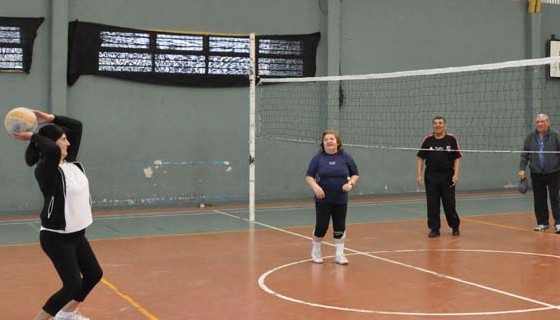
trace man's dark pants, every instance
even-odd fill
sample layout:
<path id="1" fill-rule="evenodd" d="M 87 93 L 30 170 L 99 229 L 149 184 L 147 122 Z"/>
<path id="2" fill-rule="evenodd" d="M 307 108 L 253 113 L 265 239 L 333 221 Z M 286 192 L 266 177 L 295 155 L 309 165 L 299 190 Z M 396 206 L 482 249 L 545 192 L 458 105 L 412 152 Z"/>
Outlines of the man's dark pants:
<path id="1" fill-rule="evenodd" d="M 428 227 L 432 230 L 439 230 L 441 226 L 440 219 L 440 200 L 443 205 L 444 211 L 448 225 L 452 228 L 458 228 L 460 224 L 460 219 L 456 210 L 455 189 L 452 180 L 453 172 L 448 172 L 442 173 L 425 171 L 425 183 L 427 203 L 428 221 Z"/>

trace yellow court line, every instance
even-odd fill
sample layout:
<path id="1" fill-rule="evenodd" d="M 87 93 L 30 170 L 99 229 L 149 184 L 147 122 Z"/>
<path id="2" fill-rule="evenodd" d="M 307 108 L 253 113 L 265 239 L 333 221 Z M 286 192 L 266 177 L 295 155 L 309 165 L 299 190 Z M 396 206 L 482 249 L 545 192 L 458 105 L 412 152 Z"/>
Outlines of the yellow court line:
<path id="1" fill-rule="evenodd" d="M 504 215 L 512 215 L 525 214 L 529 214 L 532 212 L 528 211 L 509 211 L 507 212 L 500 212 L 488 213 L 474 214 L 470 214 L 467 216 L 474 217 L 483 217 L 487 216 Z"/>
<path id="2" fill-rule="evenodd" d="M 469 221 L 470 222 L 482 224 L 507 229 L 518 231 L 533 233 L 536 233 L 536 231 L 523 228 L 516 227 L 504 225 L 495 223 L 487 222 L 465 218 L 461 217 L 461 220 Z M 553 236 L 558 237 L 558 235 L 554 233 L 546 232 L 537 232 L 540 234 L 541 234 L 549 236 Z"/>
<path id="3" fill-rule="evenodd" d="M 141 313 L 151 320 L 159 320 L 158 318 L 149 312 L 139 304 L 130 297 L 130 296 L 123 293 L 105 278 L 101 278 L 101 282 L 108 287 L 118 295 L 122 298 L 127 301 L 135 308 Z"/>

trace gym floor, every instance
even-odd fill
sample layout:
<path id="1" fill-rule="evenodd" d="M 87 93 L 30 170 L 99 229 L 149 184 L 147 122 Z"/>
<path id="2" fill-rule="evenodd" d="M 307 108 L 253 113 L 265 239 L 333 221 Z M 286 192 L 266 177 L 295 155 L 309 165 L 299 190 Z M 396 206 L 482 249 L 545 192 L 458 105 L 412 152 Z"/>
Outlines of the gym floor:
<path id="1" fill-rule="evenodd" d="M 532 211 L 532 195 L 505 194 L 463 194 L 458 196 L 458 210 L 462 220 L 461 236 L 453 237 L 442 216 L 442 237 L 428 239 L 425 214 L 425 199 L 421 196 L 350 201 L 346 245 L 349 266 L 335 265 L 331 228 L 325 239 L 322 250 L 326 258 L 323 264 L 310 263 L 311 234 L 314 222 L 314 207 L 311 202 L 262 205 L 258 207 L 255 222 L 249 222 L 247 208 L 211 207 L 199 210 L 170 209 L 157 212 L 97 212 L 87 234 L 104 270 L 104 278 L 80 308 L 81 313 L 93 319 L 117 319 L 121 320 L 164 319 L 412 319 L 557 320 L 560 316 L 560 277 L 556 276 L 560 267 L 560 234 L 532 231 L 535 221 Z M 31 319 L 60 284 L 54 269 L 38 244 L 39 221 L 35 217 L 3 216 L 0 221 L 0 306 L 3 320 Z"/>

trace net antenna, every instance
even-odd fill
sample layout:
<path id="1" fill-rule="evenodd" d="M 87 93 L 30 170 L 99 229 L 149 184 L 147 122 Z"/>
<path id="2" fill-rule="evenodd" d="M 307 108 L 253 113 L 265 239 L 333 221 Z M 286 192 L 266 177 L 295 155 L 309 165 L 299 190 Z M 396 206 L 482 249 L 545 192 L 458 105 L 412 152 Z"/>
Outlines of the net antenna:
<path id="1" fill-rule="evenodd" d="M 549 77 L 550 68 L 559 68 L 560 57 L 521 60 L 479 65 L 363 75 L 301 78 L 263 79 L 258 83 L 257 128 L 257 137 L 288 141 L 318 144 L 324 130 L 329 129 L 329 124 L 338 123 L 338 129 L 346 146 L 369 148 L 418 151 L 423 138 L 432 131 L 431 123 L 434 116 L 446 117 L 448 132 L 458 137 L 462 152 L 504 153 L 520 153 L 525 138 L 534 128 L 536 115 L 542 113 L 549 115 L 552 130 L 560 131 L 560 81 Z"/>

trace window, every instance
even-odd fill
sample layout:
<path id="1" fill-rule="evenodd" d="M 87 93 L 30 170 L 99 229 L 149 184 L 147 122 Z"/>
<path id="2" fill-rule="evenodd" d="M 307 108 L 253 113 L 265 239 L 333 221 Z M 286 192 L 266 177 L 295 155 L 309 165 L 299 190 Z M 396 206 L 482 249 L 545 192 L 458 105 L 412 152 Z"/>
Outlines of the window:
<path id="1" fill-rule="evenodd" d="M 261 76 L 290 77 L 296 77 L 301 76 L 304 72 L 304 62 L 303 58 L 299 57 L 300 53 L 304 51 L 304 42 L 296 40 L 268 39 L 261 39 L 258 44 L 259 48 L 259 53 L 263 57 L 259 59 L 258 69 Z"/>
<path id="2" fill-rule="evenodd" d="M 43 21 L 43 18 L 12 18 L 0 17 L 0 72 L 24 72 L 29 73 L 31 65 L 32 58 L 33 45 L 37 29 Z"/>
<path id="3" fill-rule="evenodd" d="M 250 41 L 248 36 L 204 35 L 160 32 L 125 28 L 75 21 L 70 24 L 70 33 L 68 83 L 73 84 L 82 75 L 88 74 L 122 78 L 130 80 L 172 85 L 215 87 L 247 85 L 250 65 L 249 55 Z M 291 35 L 257 36 L 257 72 L 260 77 L 306 77 L 315 75 L 316 48 L 320 37 L 319 33 L 305 35 Z"/>
<path id="4" fill-rule="evenodd" d="M 4 26 L 0 25 L 0 68 L 4 70 L 14 70 L 23 71 L 23 51 L 22 44 L 23 40 L 21 27 L 13 26 Z"/>

